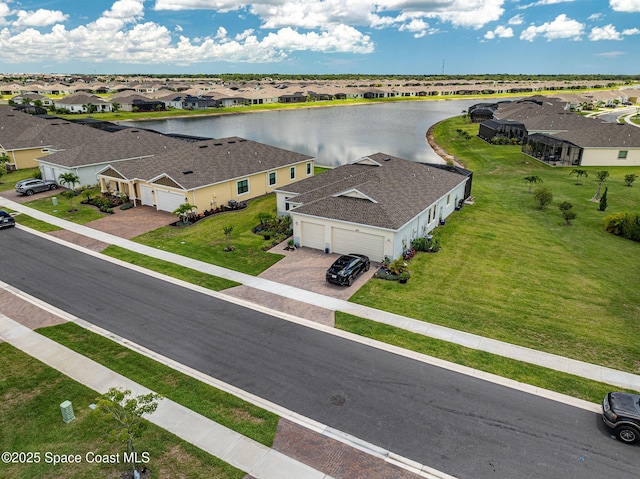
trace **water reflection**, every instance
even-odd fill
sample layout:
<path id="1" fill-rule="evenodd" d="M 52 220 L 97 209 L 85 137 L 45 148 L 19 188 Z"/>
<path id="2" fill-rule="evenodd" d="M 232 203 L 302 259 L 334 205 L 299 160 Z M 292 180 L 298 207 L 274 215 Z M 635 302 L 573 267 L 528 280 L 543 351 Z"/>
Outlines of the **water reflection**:
<path id="1" fill-rule="evenodd" d="M 452 101 L 419 101 L 302 109 L 271 111 L 193 118 L 178 118 L 150 121 L 143 124 L 132 122 L 120 122 L 126 125 L 144 126 L 165 133 L 178 133 L 216 138 L 237 136 L 314 156 L 318 165 L 336 166 L 373 153 L 381 152 L 415 161 L 430 162 L 442 162 L 427 144 L 426 132 L 431 125 L 443 119 L 459 114 L 479 100 L 456 100 Z"/>

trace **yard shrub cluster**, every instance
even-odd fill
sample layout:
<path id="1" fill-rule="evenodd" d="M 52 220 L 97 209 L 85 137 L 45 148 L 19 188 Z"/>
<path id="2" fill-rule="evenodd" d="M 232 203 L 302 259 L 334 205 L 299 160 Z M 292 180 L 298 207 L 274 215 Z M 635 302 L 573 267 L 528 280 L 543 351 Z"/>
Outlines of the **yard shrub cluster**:
<path id="1" fill-rule="evenodd" d="M 606 231 L 613 234 L 633 241 L 640 242 L 640 217 L 638 214 L 625 212 L 610 215 L 604 218 Z"/>

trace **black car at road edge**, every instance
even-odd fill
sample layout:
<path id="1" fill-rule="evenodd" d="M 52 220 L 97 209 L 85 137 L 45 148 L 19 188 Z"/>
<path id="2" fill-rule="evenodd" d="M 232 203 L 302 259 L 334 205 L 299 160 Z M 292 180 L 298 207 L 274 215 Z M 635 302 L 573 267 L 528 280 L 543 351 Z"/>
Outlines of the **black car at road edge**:
<path id="1" fill-rule="evenodd" d="M 627 444 L 634 444 L 640 440 L 640 395 L 623 392 L 610 392 L 605 397 L 602 404 L 603 410 L 603 422 L 609 427 L 613 429 L 616 436 L 619 440 Z"/>
<path id="2" fill-rule="evenodd" d="M 340 256 L 331 266 L 326 273 L 326 281 L 330 283 L 341 285 L 351 286 L 356 278 L 361 274 L 370 269 L 370 259 L 365 255 L 352 253 L 350 254 Z"/>
<path id="3" fill-rule="evenodd" d="M 12 215 L 7 212 L 3 210 L 0 210 L 0 229 L 11 227 L 15 227 L 15 220 Z"/>

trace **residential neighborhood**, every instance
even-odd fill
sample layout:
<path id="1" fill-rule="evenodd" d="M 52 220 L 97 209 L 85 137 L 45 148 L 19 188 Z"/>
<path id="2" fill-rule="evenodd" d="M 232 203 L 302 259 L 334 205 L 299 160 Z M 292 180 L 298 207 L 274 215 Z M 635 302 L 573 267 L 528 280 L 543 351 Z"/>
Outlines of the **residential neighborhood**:
<path id="1" fill-rule="evenodd" d="M 599 478 L 615 467 L 623 478 L 635 475 L 637 426 L 617 419 L 621 401 L 636 398 L 640 385 L 635 304 L 640 304 L 635 278 L 638 253 L 633 220 L 640 197 L 640 127 L 587 114 L 590 109 L 574 97 L 552 94 L 482 101 L 419 132 L 424 143 L 438 146 L 443 162 L 429 163 L 379 150 L 326 167 L 312 155 L 234 135 L 207 138 L 180 131 L 164 135 L 141 123 L 125 126 L 95 118 L 58 117 L 34 104 L 33 96 L 0 107 L 0 210 L 14 222 L 0 230 L 0 341 L 2 369 L 46 370 L 49 380 L 33 380 L 48 391 L 48 402 L 13 370 L 6 378 L 6 399 L 40 405 L 47 412 L 24 427 L 37 428 L 46 420 L 55 447 L 64 442 L 73 454 L 80 451 L 85 473 L 134 475 L 124 467 L 155 477 L 173 477 L 184 468 L 227 479 L 292 477 L 343 478 L 496 477 L 538 477 L 571 476 L 576 466 L 564 456 L 584 454 L 591 469 L 580 469 L 580 477 Z M 103 434 L 89 419 L 91 401 L 100 408 L 113 389 L 128 389 L 159 402 L 143 435 L 134 437 L 139 451 L 149 452 L 149 463 L 91 465 L 87 457 L 116 457 L 123 444 L 102 445 Z M 153 96 L 150 83 L 100 102 L 110 89 L 95 83 L 91 92 L 70 93 L 67 111 L 156 111 L 247 104 L 204 89 L 198 94 L 173 91 L 171 104 Z M 594 94 L 595 113 L 614 116 L 635 97 L 626 90 Z M 327 91 L 314 87 L 314 96 L 299 86 L 272 99 L 275 104 L 329 98 Z M 13 415 L 7 412 L 5 448 L 21 443 Z M 68 437 L 69 427 L 81 428 L 98 446 L 88 453 L 81 434 Z M 74 477 L 68 463 L 53 468 L 58 477 Z M 54 465 L 30 470 L 31 477 L 47 477 Z M 597 106 L 596 94 L 611 97 L 610 107 Z M 3 463 L 12 478 L 23 465 Z M 538 204 L 539 193 L 547 191 L 550 201 Z M 39 181 L 43 187 L 27 192 L 31 181 Z M 346 279 L 328 280 L 331 270 Z M 448 458 L 453 447 L 464 453 Z M 357 275 L 348 271 L 359 260 Z M 386 96 L 385 88 L 368 94 Z M 367 141 L 367 132 L 352 140 Z M 189 461 L 174 465 L 177 456 Z"/>

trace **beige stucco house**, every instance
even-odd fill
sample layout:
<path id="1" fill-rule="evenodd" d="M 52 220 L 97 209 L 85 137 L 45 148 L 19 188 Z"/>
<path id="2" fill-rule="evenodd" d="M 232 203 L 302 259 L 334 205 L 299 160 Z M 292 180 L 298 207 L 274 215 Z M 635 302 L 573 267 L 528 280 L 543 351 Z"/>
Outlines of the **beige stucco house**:
<path id="1" fill-rule="evenodd" d="M 172 212 L 185 202 L 193 205 L 201 212 L 227 205 L 230 200 L 244 201 L 261 196 L 313 175 L 314 162 L 312 157 L 238 137 L 184 143 L 179 148 L 145 158 L 117 162 L 104 167 L 98 175 L 102 191 L 125 194 L 137 205 L 149 205 L 159 210 Z"/>

